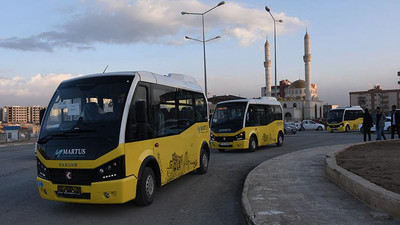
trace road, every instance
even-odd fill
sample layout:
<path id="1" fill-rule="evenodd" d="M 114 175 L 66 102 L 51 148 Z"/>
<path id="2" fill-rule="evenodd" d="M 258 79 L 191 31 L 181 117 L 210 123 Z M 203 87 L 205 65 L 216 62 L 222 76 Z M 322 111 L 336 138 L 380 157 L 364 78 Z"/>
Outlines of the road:
<path id="1" fill-rule="evenodd" d="M 188 174 L 158 189 L 154 203 L 147 207 L 140 207 L 131 202 L 118 205 L 97 205 L 75 204 L 48 201 L 40 198 L 37 191 L 35 179 L 36 175 L 36 161 L 33 153 L 34 145 L 30 144 L 15 146 L 0 146 L 0 210 L 1 214 L 0 224 L 55 224 L 59 225 L 66 224 L 160 224 L 246 224 L 241 205 L 241 195 L 244 181 L 248 173 L 256 166 L 268 159 L 291 152 L 319 146 L 353 143 L 362 141 L 362 136 L 359 132 L 341 133 L 330 133 L 323 131 L 306 131 L 291 135 L 286 135 L 283 147 L 277 147 L 273 145 L 261 148 L 252 153 L 241 151 L 230 151 L 222 153 L 216 151 L 212 152 L 208 173 L 204 175 Z"/>

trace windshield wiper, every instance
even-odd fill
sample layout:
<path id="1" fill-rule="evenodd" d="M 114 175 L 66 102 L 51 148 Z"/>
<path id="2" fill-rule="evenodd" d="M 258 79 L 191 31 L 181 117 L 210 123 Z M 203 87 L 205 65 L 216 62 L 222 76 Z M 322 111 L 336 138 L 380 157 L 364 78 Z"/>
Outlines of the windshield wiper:
<path id="1" fill-rule="evenodd" d="M 89 132 L 93 132 L 96 130 L 85 129 L 81 129 L 77 127 L 74 128 L 63 132 L 62 133 L 50 134 L 47 135 L 42 138 L 41 138 L 36 142 L 39 144 L 44 144 L 48 142 L 50 140 L 55 137 L 68 136 L 72 135 L 70 134 L 75 134 Z"/>
<path id="2" fill-rule="evenodd" d="M 49 134 L 45 136 L 44 137 L 39 139 L 37 142 L 39 144 L 44 144 L 46 143 L 53 138 L 57 136 L 62 136 L 65 134 L 61 133 L 63 134 Z"/>

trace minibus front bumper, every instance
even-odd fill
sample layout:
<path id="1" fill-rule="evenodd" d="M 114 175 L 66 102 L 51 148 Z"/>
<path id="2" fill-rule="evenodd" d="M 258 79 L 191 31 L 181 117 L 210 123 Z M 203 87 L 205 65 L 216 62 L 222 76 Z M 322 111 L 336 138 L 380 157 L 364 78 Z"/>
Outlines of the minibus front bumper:
<path id="1" fill-rule="evenodd" d="M 133 175 L 122 179 L 98 182 L 94 182 L 89 185 L 79 185 L 59 184 L 55 184 L 48 180 L 43 179 L 39 177 L 36 178 L 39 193 L 42 198 L 49 200 L 66 202 L 77 203 L 111 204 L 120 203 L 124 203 L 133 199 L 136 197 L 137 180 Z"/>
<path id="2" fill-rule="evenodd" d="M 228 142 L 224 142 L 210 141 L 211 148 L 218 149 L 247 149 L 249 146 L 249 141 L 247 140 L 234 140 L 236 141 Z"/>
<path id="3" fill-rule="evenodd" d="M 345 131 L 345 126 L 342 125 L 344 124 L 336 124 L 334 125 L 327 125 L 327 131 L 334 132 L 332 131 L 337 131 L 341 132 Z"/>

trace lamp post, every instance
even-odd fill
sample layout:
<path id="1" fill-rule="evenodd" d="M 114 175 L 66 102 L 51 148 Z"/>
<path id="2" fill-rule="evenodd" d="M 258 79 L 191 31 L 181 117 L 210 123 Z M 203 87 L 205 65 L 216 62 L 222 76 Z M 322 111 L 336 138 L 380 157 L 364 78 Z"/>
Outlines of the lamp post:
<path id="1" fill-rule="evenodd" d="M 202 18 L 202 40 L 197 39 L 186 36 L 185 37 L 186 39 L 193 40 L 197 41 L 202 42 L 203 46 L 203 57 L 204 73 L 205 91 L 206 97 L 208 96 L 207 87 L 207 82 L 206 63 L 206 54 L 205 43 L 212 40 L 220 38 L 220 36 L 217 36 L 213 38 L 206 40 L 205 39 L 204 17 L 205 14 L 216 8 L 225 4 L 225 3 L 226 2 L 222 1 L 217 4 L 217 5 L 206 11 L 202 13 L 195 13 L 185 12 L 181 12 L 182 15 L 200 15 Z"/>
<path id="2" fill-rule="evenodd" d="M 277 93 L 277 61 L 276 57 L 277 53 L 276 44 L 276 22 L 278 22 L 282 23 L 284 21 L 282 20 L 276 20 L 273 16 L 270 11 L 270 9 L 267 5 L 265 8 L 265 9 L 270 15 L 272 17 L 274 24 L 274 62 L 275 60 L 274 64 L 275 82 L 275 97 L 278 98 Z"/>

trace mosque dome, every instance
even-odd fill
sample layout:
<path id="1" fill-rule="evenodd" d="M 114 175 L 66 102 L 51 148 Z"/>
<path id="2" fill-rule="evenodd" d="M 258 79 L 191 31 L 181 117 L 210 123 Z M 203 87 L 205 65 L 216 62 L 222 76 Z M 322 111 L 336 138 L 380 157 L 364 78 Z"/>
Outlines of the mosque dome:
<path id="1" fill-rule="evenodd" d="M 287 88 L 293 89 L 300 88 L 305 88 L 306 84 L 305 86 L 305 81 L 300 79 L 295 81 Z"/>

